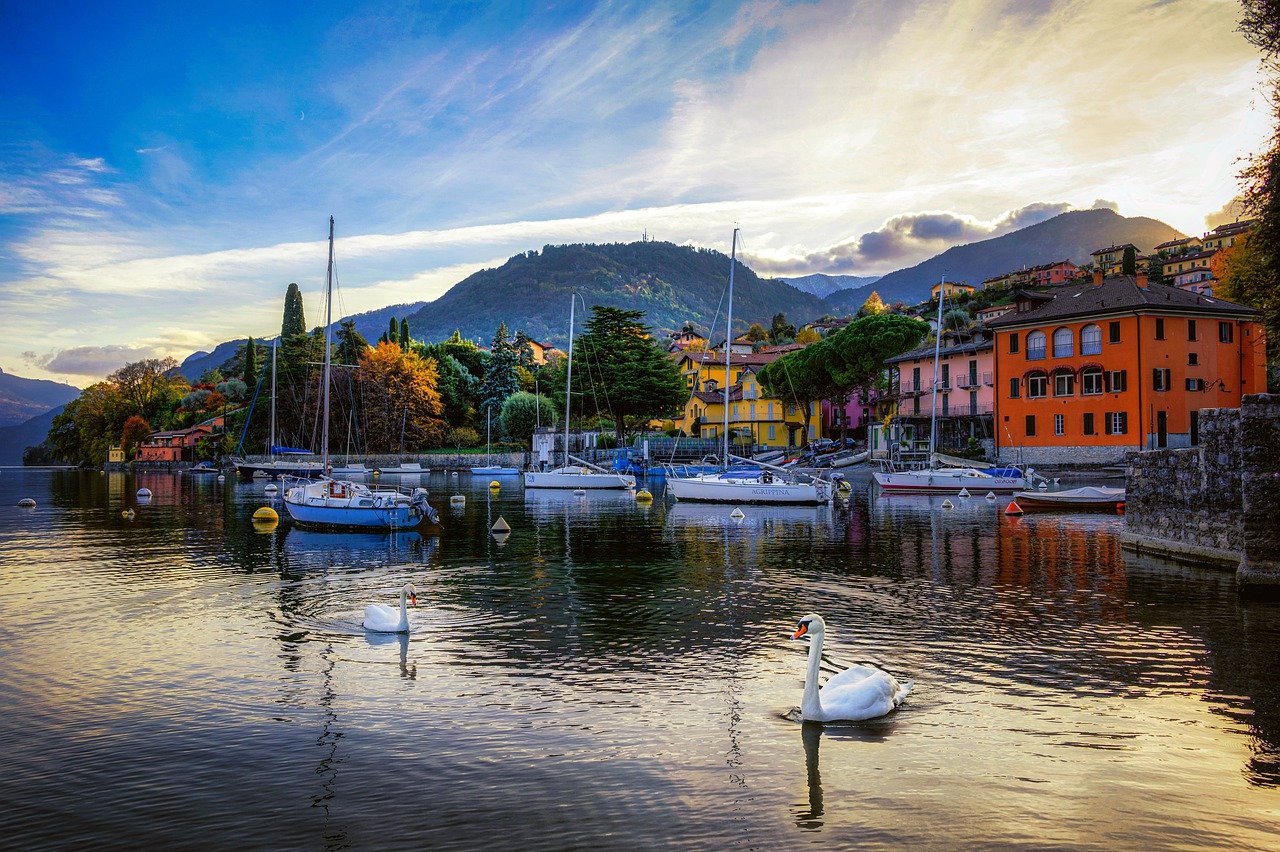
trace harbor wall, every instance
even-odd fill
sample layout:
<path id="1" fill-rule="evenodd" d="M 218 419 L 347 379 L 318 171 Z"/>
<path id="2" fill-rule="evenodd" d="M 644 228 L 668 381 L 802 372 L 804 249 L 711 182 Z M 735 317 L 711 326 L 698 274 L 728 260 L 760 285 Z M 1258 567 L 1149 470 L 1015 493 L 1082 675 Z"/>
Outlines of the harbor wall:
<path id="1" fill-rule="evenodd" d="M 1127 549 L 1235 569 L 1242 591 L 1280 591 L 1280 395 L 1245 395 L 1240 408 L 1200 409 L 1200 444 L 1195 447 L 1132 452 L 1127 455 L 1126 528 L 1120 538 Z"/>

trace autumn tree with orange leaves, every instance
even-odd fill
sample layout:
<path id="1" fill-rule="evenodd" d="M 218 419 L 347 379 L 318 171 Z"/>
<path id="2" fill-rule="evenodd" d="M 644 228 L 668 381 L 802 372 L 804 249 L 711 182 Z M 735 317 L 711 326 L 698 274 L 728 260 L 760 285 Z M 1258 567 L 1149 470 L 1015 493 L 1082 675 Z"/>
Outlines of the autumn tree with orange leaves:
<path id="1" fill-rule="evenodd" d="M 359 359 L 358 380 L 364 418 L 363 426 L 368 450 L 377 453 L 397 452 L 441 446 L 447 426 L 442 418 L 443 404 L 438 388 L 438 366 L 434 359 L 425 359 L 412 350 L 403 350 L 397 343 L 381 342 L 377 347 L 364 350 Z"/>

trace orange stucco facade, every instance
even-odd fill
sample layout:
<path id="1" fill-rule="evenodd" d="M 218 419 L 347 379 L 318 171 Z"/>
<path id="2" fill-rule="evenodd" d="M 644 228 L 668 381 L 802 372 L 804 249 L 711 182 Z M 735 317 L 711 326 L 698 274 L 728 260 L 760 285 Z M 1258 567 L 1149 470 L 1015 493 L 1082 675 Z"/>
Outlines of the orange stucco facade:
<path id="1" fill-rule="evenodd" d="M 1239 406 L 1241 395 L 1266 391 L 1264 336 L 1260 323 L 1210 310 L 1198 315 L 1182 312 L 1165 314 L 1145 307 L 1139 310 L 1034 322 L 1034 311 L 995 332 L 996 448 L 1003 451 L 1033 447 L 1113 447 L 1120 450 L 1196 444 L 1199 408 Z"/>

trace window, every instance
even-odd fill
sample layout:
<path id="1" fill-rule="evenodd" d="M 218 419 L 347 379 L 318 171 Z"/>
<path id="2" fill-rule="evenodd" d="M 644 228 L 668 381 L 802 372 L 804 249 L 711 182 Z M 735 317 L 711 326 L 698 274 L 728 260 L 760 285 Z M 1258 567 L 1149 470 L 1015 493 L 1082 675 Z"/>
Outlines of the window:
<path id="1" fill-rule="evenodd" d="M 1189 391 L 1204 391 L 1204 380 L 1201 378 L 1186 378 L 1186 389 Z"/>
<path id="2" fill-rule="evenodd" d="M 1075 374 L 1071 372 L 1059 372 L 1054 374 L 1054 396 L 1072 396 L 1074 393 Z"/>
<path id="3" fill-rule="evenodd" d="M 1027 334 L 1027 351 L 1026 356 L 1028 360 L 1037 360 L 1044 359 L 1046 355 L 1046 336 L 1043 332 L 1037 331 Z"/>
<path id="4" fill-rule="evenodd" d="M 1027 398 L 1041 398 L 1047 396 L 1047 376 L 1043 373 L 1037 373 L 1026 377 Z"/>
<path id="5" fill-rule="evenodd" d="M 749 419 L 754 420 L 756 419 L 756 404 L 753 402 L 749 404 Z"/>
<path id="6" fill-rule="evenodd" d="M 1054 434 L 1057 436 L 1063 436 L 1065 433 L 1065 419 L 1063 414 L 1054 414 Z"/>
<path id="7" fill-rule="evenodd" d="M 1121 342 L 1121 323 L 1118 321 L 1113 321 L 1109 323 L 1109 343 L 1115 344 Z"/>
<path id="8" fill-rule="evenodd" d="M 1034 415 L 1026 415 L 1025 420 L 1025 433 L 1028 437 L 1032 437 L 1036 435 L 1036 424 Z"/>
<path id="9" fill-rule="evenodd" d="M 1192 319 L 1188 321 L 1188 334 L 1187 341 L 1193 341 L 1197 340 L 1197 320 Z"/>
<path id="10" fill-rule="evenodd" d="M 775 405 L 771 402 L 769 402 L 767 408 L 767 418 L 773 421 L 774 417 L 774 411 L 773 406 Z"/>
<path id="11" fill-rule="evenodd" d="M 770 423 L 768 427 L 768 440 L 776 440 L 776 424 Z"/>
<path id="12" fill-rule="evenodd" d="M 912 385 L 911 390 L 916 391 L 921 390 L 921 371 L 919 367 L 914 367 L 912 374 Z"/>
<path id="13" fill-rule="evenodd" d="M 1188 355 L 1188 366 L 1194 366 L 1198 365 L 1198 354 L 1194 352 L 1190 352 Z"/>
<path id="14" fill-rule="evenodd" d="M 1101 327 L 1097 325 L 1086 325 L 1081 332 L 1081 355 L 1093 355 L 1100 354 L 1102 350 L 1102 334 Z"/>
<path id="15" fill-rule="evenodd" d="M 1083 434 L 1087 436 L 1096 435 L 1094 417 L 1094 413 L 1085 413 L 1083 416 Z"/>
<path id="16" fill-rule="evenodd" d="M 1121 393 L 1127 390 L 1127 370 L 1114 370 L 1106 373 L 1107 390 L 1112 393 Z"/>
<path id="17" fill-rule="evenodd" d="M 1055 358 L 1070 357 L 1074 355 L 1074 335 L 1071 329 L 1067 328 L 1058 328 L 1053 335 L 1053 354 Z"/>
<path id="18" fill-rule="evenodd" d="M 1170 370 L 1167 368 L 1153 368 L 1153 389 L 1158 392 L 1167 391 L 1171 389 L 1171 383 Z"/>
<path id="19" fill-rule="evenodd" d="M 788 415 L 794 416 L 796 413 L 796 406 L 793 404 L 788 404 Z"/>
<path id="20" fill-rule="evenodd" d="M 1010 385 L 1009 398 L 1016 399 L 1020 397 L 1019 379 L 1015 377 L 1010 379 Z"/>
<path id="21" fill-rule="evenodd" d="M 1010 354 L 1017 354 L 1019 351 L 1019 336 L 1016 332 L 1009 335 L 1009 348 L 1008 350 Z"/>
<path id="22" fill-rule="evenodd" d="M 1104 414 L 1105 434 L 1127 434 L 1127 412 L 1111 412 Z"/>
<path id="23" fill-rule="evenodd" d="M 913 398 L 913 414 L 920 414 L 921 408 L 920 397 L 918 396 Z"/>
<path id="24" fill-rule="evenodd" d="M 1221 343 L 1232 343 L 1234 338 L 1234 328 L 1231 322 L 1220 321 L 1219 324 L 1219 339 Z"/>
<path id="25" fill-rule="evenodd" d="M 1155 318 L 1155 340 L 1165 340 L 1164 320 L 1163 318 Z"/>
<path id="26" fill-rule="evenodd" d="M 941 382 L 938 388 L 945 390 L 950 388 L 950 377 L 949 364 L 943 363 L 941 369 Z"/>
<path id="27" fill-rule="evenodd" d="M 1081 391 L 1082 395 L 1098 395 L 1104 393 L 1104 377 L 1101 368 L 1093 367 L 1083 369 L 1081 376 L 1082 386 Z"/>

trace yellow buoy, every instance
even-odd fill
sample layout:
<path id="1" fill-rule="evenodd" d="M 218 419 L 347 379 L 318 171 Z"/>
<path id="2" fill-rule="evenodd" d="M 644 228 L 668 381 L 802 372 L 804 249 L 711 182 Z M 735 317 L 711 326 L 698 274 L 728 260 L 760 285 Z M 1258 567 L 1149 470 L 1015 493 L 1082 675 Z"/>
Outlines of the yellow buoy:
<path id="1" fill-rule="evenodd" d="M 279 520 L 279 515 L 273 508 L 265 506 L 256 510 L 253 515 L 253 521 L 267 521 L 274 522 Z"/>
<path id="2" fill-rule="evenodd" d="M 500 482 L 496 480 L 491 480 L 488 486 L 490 490 L 499 490 L 501 486 Z"/>
<path id="3" fill-rule="evenodd" d="M 647 489 L 641 489 L 636 492 L 635 496 L 636 502 L 645 502 L 652 501 L 653 496 Z"/>

